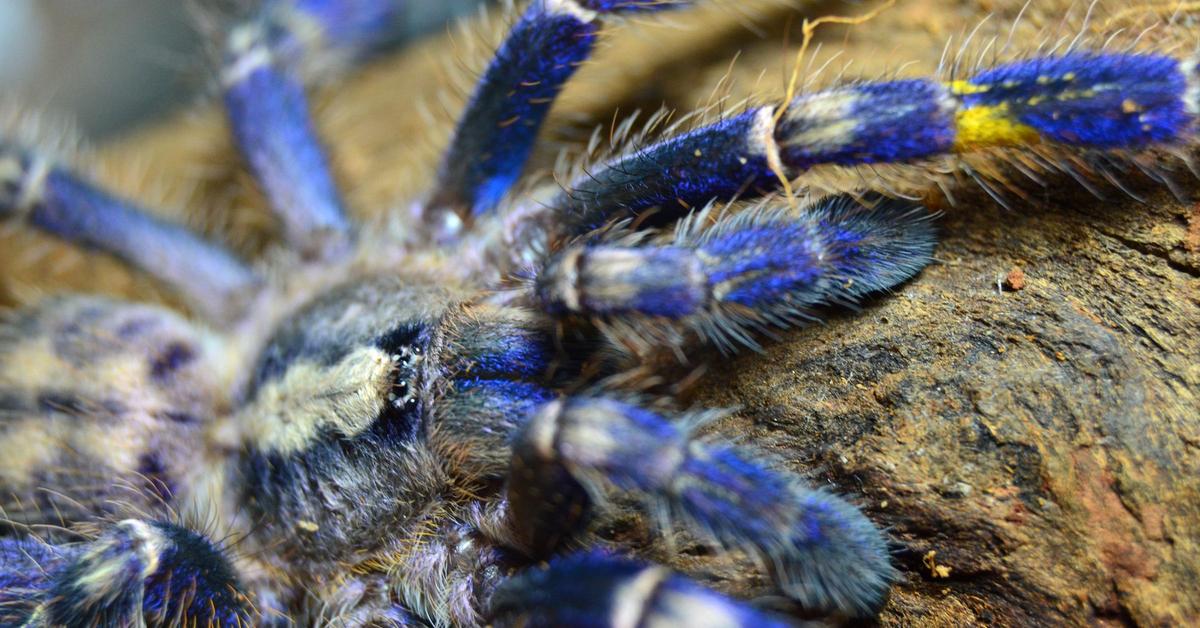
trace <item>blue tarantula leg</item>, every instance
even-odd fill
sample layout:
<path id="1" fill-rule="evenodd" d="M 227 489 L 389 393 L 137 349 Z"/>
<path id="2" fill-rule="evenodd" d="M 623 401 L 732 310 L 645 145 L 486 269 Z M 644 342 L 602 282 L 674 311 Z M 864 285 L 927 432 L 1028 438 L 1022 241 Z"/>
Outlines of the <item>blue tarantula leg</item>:
<path id="1" fill-rule="evenodd" d="M 0 140 L 0 220 L 22 221 L 50 234 L 79 245 L 107 252 L 169 284 L 201 311 L 215 318 L 228 318 L 239 315 L 261 284 L 261 279 L 245 264 L 219 245 L 205 240 L 189 230 L 151 216 L 128 201 L 114 197 L 39 154 Z"/>
<path id="2" fill-rule="evenodd" d="M 826 491 L 806 487 L 798 477 L 765 464 L 763 452 L 695 437 L 691 426 L 670 421 L 647 409 L 612 398 L 571 398 L 546 404 L 526 425 L 520 435 L 543 469 L 558 465 L 595 500 L 602 500 L 610 487 L 646 497 L 648 511 L 665 515 L 719 544 L 748 551 L 767 566 L 781 590 L 808 609 L 866 616 L 876 612 L 895 576 L 883 534 L 852 504 Z M 513 473 L 509 485 L 524 482 L 563 482 L 564 475 Z M 544 496 L 575 489 L 548 485 L 537 488 Z M 512 504 L 514 525 L 522 524 L 520 504 Z"/>
<path id="3" fill-rule="evenodd" d="M 444 157 L 440 175 L 429 205 L 439 210 L 451 209 L 469 218 L 492 210 L 520 175 L 544 118 L 560 89 L 590 55 L 599 29 L 596 21 L 603 14 L 655 11 L 690 4 L 684 1 L 654 0 L 534 0 L 512 29 L 478 84 L 471 100 L 460 118 L 453 140 Z"/>
<path id="4" fill-rule="evenodd" d="M 307 258 L 322 258 L 346 251 L 352 231 L 322 145 L 311 122 L 301 66 L 306 57 L 348 54 L 367 48 L 390 33 L 400 11 L 400 3 L 381 0 L 298 0 L 268 4 L 269 11 L 258 19 L 241 24 L 227 37 L 221 80 L 226 111 L 234 138 L 281 221 L 287 241 Z"/>
<path id="5" fill-rule="evenodd" d="M 1195 57 L 1184 60 L 1157 54 L 1079 52 L 1058 56 L 1040 57 L 999 65 L 966 79 L 947 82 L 921 79 L 868 83 L 834 89 L 796 98 L 784 113 L 775 133 L 784 163 L 799 172 L 820 164 L 848 165 L 906 161 L 951 153 L 965 153 L 995 146 L 1059 145 L 1098 150 L 1127 150 L 1184 143 L 1193 137 L 1200 96 Z"/>
<path id="6" fill-rule="evenodd" d="M 831 197 L 805 209 L 793 210 L 786 205 L 761 207 L 726 216 L 709 226 L 707 210 L 678 225 L 673 241 L 664 244 L 576 243 L 550 257 L 536 278 L 533 296 L 542 309 L 556 315 L 578 315 L 679 321 L 726 351 L 737 342 L 756 346 L 745 330 L 770 326 L 785 327 L 812 318 L 812 308 L 825 304 L 853 304 L 869 293 L 890 288 L 918 273 L 930 260 L 936 239 L 931 215 L 920 206 L 904 201 L 880 198 L 871 209 L 848 197 Z"/>
<path id="7" fill-rule="evenodd" d="M 395 36 L 406 4 L 403 0 L 281 0 L 272 5 L 273 14 L 271 18 L 294 44 L 300 48 L 294 54 L 293 62 L 303 61 L 302 56 L 329 54 L 340 56 L 369 53 Z"/>
<path id="8" fill-rule="evenodd" d="M 50 546 L 28 540 L 6 539 L 0 542 L 0 620 L 30 626 L 216 625 L 237 626 L 250 624 L 250 609 L 229 563 L 217 548 L 199 534 L 169 523 L 125 520 L 93 541 L 81 545 Z"/>
<path id="9" fill-rule="evenodd" d="M 791 625 L 703 587 L 660 566 L 653 566 L 597 553 L 587 553 L 555 559 L 544 569 L 533 569 L 517 575 L 501 583 L 490 599 L 490 613 L 495 626 L 521 626 L 531 628 L 562 626 L 683 626 L 698 628 L 734 627 L 775 628 Z"/>
<path id="10" fill-rule="evenodd" d="M 567 233 L 582 233 L 600 227 L 614 218 L 637 214 L 656 205 L 664 209 L 652 219 L 657 223 L 678 218 L 713 199 L 750 198 L 775 189 L 779 184 L 771 167 L 780 157 L 773 135 L 775 110 L 769 106 L 749 110 L 673 138 L 649 146 L 601 166 L 577 180 L 551 203 L 558 214 L 559 229 Z"/>
<path id="11" fill-rule="evenodd" d="M 1078 52 L 1002 64 L 964 80 L 912 79 L 863 83 L 800 95 L 780 111 L 774 107 L 757 108 L 619 157 L 583 176 L 554 202 L 566 233 L 583 233 L 618 217 L 637 215 L 653 206 L 664 209 L 655 220 L 673 219 L 713 199 L 748 198 L 778 189 L 777 171 L 791 178 L 817 166 L 912 162 L 943 155 L 969 153 L 998 146 L 1053 148 L 1057 146 L 1116 152 L 1185 144 L 1194 138 L 1200 102 L 1200 79 L 1196 58 L 1181 59 L 1155 54 Z"/>

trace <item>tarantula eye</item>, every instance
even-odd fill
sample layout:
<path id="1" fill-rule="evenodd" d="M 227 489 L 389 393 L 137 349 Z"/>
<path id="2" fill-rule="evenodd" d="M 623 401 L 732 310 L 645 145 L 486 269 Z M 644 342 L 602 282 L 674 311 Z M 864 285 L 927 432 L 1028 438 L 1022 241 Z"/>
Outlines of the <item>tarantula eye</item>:
<path id="1" fill-rule="evenodd" d="M 391 388 L 388 394 L 388 406 L 385 410 L 385 415 L 397 412 L 409 415 L 419 407 L 419 377 L 420 367 L 424 360 L 424 350 L 421 344 L 422 339 L 418 328 L 405 326 L 391 331 L 379 340 L 378 346 L 388 352 L 394 368 Z"/>

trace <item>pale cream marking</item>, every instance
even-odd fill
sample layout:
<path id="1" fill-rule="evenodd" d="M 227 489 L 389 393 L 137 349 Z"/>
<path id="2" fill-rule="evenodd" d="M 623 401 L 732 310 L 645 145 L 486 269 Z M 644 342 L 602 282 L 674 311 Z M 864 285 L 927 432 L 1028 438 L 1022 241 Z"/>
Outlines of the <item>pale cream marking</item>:
<path id="1" fill-rule="evenodd" d="M 237 85 L 249 75 L 259 69 L 270 65 L 273 61 L 273 56 L 269 48 L 263 40 L 263 34 L 261 26 L 257 24 L 245 24 L 235 28 L 229 38 L 227 48 L 229 52 L 235 59 L 232 64 L 222 69 L 220 76 L 221 85 L 226 88 Z"/>
<path id="2" fill-rule="evenodd" d="M 593 21 L 598 17 L 598 13 L 582 6 L 573 0 L 534 0 L 544 2 L 546 12 L 550 14 L 555 14 L 568 15 L 574 17 L 582 23 L 589 23 Z"/>
<path id="3" fill-rule="evenodd" d="M 311 54 L 324 48 L 326 44 L 324 29 L 317 19 L 289 5 L 283 5 L 281 10 L 275 13 L 272 17 L 284 30 L 292 35 L 299 41 L 303 54 Z"/>
<path id="4" fill-rule="evenodd" d="M 588 262 L 588 271 L 585 275 L 584 282 L 589 300 L 598 301 L 603 303 L 623 305 L 638 288 L 624 280 L 633 275 L 640 267 L 646 265 L 642 251 L 618 248 L 605 248 L 590 253 L 594 258 Z"/>
<path id="5" fill-rule="evenodd" d="M 595 407 L 591 404 L 584 404 L 571 409 L 571 421 L 559 429 L 567 430 L 568 436 L 562 439 L 563 456 L 587 468 L 593 468 L 611 461 L 612 452 L 619 451 L 623 444 L 613 438 L 612 431 L 604 428 L 613 423 L 611 414 L 608 410 Z"/>
<path id="6" fill-rule="evenodd" d="M 147 577 L 158 570 L 160 557 L 167 542 L 157 530 L 144 522 L 134 519 L 128 519 L 119 523 L 118 527 L 123 528 L 140 541 L 138 548 L 141 552 L 144 564 L 143 577 Z"/>
<path id="7" fill-rule="evenodd" d="M 567 251 L 558 266 L 558 271 L 554 282 L 557 295 L 563 302 L 567 310 L 573 312 L 580 312 L 581 304 L 578 282 L 579 278 L 579 262 L 584 251 L 583 247 L 573 247 Z"/>
<path id="8" fill-rule="evenodd" d="M 642 571 L 630 581 L 619 586 L 613 594 L 613 603 L 612 624 L 613 628 L 638 628 L 648 605 L 659 586 L 668 577 L 668 572 L 664 567 L 648 567 Z"/>
<path id="9" fill-rule="evenodd" d="M 52 382 L 61 382 L 72 374 L 72 369 L 59 358 L 50 338 L 44 335 L 38 335 L 21 341 L 13 347 L 2 357 L 3 361 L 0 365 L 0 382 L 21 390 L 37 390 Z"/>
<path id="10" fill-rule="evenodd" d="M 22 211 L 17 201 L 23 194 L 23 187 L 25 176 L 25 169 L 18 154 L 7 153 L 0 157 L 0 184 L 6 185 L 11 184 L 17 186 L 19 192 L 12 198 L 5 198 L 4 202 L 12 208 L 4 211 L 14 213 L 16 218 L 24 219 L 27 212 Z"/>
<path id="11" fill-rule="evenodd" d="M 1184 101 L 1186 113 L 1193 116 L 1200 115 L 1200 77 L 1197 73 L 1200 56 L 1193 56 L 1186 58 L 1180 61 L 1179 68 L 1185 79 L 1185 86 Z"/>
<path id="12" fill-rule="evenodd" d="M 853 142 L 855 129 L 860 121 L 851 116 L 852 109 L 859 99 L 859 95 L 851 90 L 836 90 L 811 95 L 796 99 L 787 110 L 785 118 L 790 121 L 804 120 L 808 129 L 796 134 L 781 139 L 784 146 L 800 146 L 813 151 L 823 151 L 841 147 Z"/>
<path id="13" fill-rule="evenodd" d="M 658 599 L 658 607 L 664 611 L 647 618 L 641 625 L 645 628 L 669 628 L 675 626 L 703 625 L 709 628 L 737 628 L 743 625 L 738 618 L 730 614 L 730 606 L 721 602 L 719 598 L 711 595 L 689 595 L 668 590 L 661 593 Z"/>
<path id="14" fill-rule="evenodd" d="M 5 486 L 27 486 L 37 471 L 46 469 L 50 464 L 54 463 L 55 457 L 61 450 L 60 445 L 65 437 L 63 426 L 59 422 L 47 421 L 41 416 L 32 416 L 19 422 L 14 417 L 4 417 L 7 427 L 0 434 L 0 460 L 4 460 L 0 467 L 0 478 Z"/>
<path id="15" fill-rule="evenodd" d="M 613 411 L 601 404 L 584 404 L 571 410 L 571 421 L 560 428 L 567 431 L 568 436 L 563 438 L 560 444 L 565 458 L 586 469 L 598 468 L 613 462 L 614 455 L 629 449 L 628 443 L 617 440 L 615 431 L 610 426 L 627 419 L 621 416 L 613 417 Z M 677 473 L 680 466 L 685 462 L 688 453 L 682 443 L 672 443 L 670 447 L 664 445 L 655 451 L 654 480 L 668 483 Z M 686 440 L 686 435 L 680 437 Z"/>
<path id="16" fill-rule="evenodd" d="M 136 472 L 141 455 L 149 449 L 147 441 L 151 441 L 162 432 L 161 426 L 156 425 L 144 414 L 131 412 L 122 416 L 115 424 L 105 421 L 76 422 L 75 431 L 69 437 L 70 448 L 82 454 L 84 458 L 96 461 L 109 468 L 110 473 L 114 472 L 120 474 Z"/>
<path id="17" fill-rule="evenodd" d="M 551 460 L 556 458 L 554 446 L 559 426 L 563 404 L 561 400 L 556 400 L 547 404 L 538 414 L 531 423 L 529 436 L 535 450 L 542 459 Z"/>
<path id="18" fill-rule="evenodd" d="M 317 436 L 321 428 L 331 428 L 348 437 L 356 435 L 371 425 L 386 403 L 396 365 L 392 357 L 377 347 L 360 347 L 332 366 L 301 362 L 291 364 L 282 378 L 268 383 L 259 390 L 254 401 L 240 413 L 248 441 L 261 450 L 285 454 L 298 452 L 307 448 Z"/>
<path id="19" fill-rule="evenodd" d="M 21 163 L 20 157 L 17 154 L 7 153 L 0 160 L 0 181 L 13 182 L 17 182 L 23 178 L 25 170 Z"/>
<path id="20" fill-rule="evenodd" d="M 775 108 L 770 106 L 764 106 L 756 113 L 750 139 L 752 143 L 765 157 L 769 167 L 774 172 L 789 174 L 781 159 L 779 146 L 775 138 L 776 124 L 774 119 L 775 115 Z"/>
<path id="21" fill-rule="evenodd" d="M 41 157 L 33 157 L 20 188 L 20 192 L 15 204 L 15 211 L 22 216 L 26 216 L 30 214 L 36 205 L 42 202 L 44 198 L 46 180 L 53 167 L 50 161 Z"/>
<path id="22" fill-rule="evenodd" d="M 83 560 L 89 569 L 75 581 L 90 599 L 97 600 L 111 596 L 115 587 L 122 587 L 125 579 L 122 574 L 126 565 L 127 555 L 119 552 L 113 553 L 109 551 L 115 544 L 113 539 L 109 538 L 107 543 L 101 544 L 89 551 Z M 142 570 L 139 576 L 143 580 L 158 569 L 160 555 L 165 541 L 158 532 L 142 521 L 131 519 L 119 522 L 118 528 L 134 538 L 134 549 L 142 563 Z"/>

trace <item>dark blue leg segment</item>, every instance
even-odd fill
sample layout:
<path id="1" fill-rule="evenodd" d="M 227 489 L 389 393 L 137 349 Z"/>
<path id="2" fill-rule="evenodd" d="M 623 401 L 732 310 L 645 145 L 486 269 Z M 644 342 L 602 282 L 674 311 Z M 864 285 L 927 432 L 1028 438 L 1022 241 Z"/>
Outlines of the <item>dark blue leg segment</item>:
<path id="1" fill-rule="evenodd" d="M 249 267 L 218 245 L 204 240 L 189 230 L 151 216 L 127 201 L 116 198 L 69 172 L 32 153 L 0 142 L 0 219 L 22 220 L 50 234 L 81 246 L 107 252 L 169 284 L 201 311 L 216 318 L 227 318 L 239 315 L 260 286 L 260 279 Z"/>
<path id="2" fill-rule="evenodd" d="M 866 617 L 877 611 L 895 575 L 882 534 L 855 506 L 825 490 L 807 488 L 797 477 L 763 464 L 763 452 L 695 438 L 687 428 L 635 405 L 606 398 L 575 398 L 548 404 L 526 425 L 522 438 L 531 443 L 543 466 L 557 464 L 595 500 L 602 499 L 608 487 L 646 496 L 649 512 L 667 513 L 676 521 L 724 546 L 742 549 L 757 555 L 770 568 L 781 590 L 809 609 Z M 512 477 L 509 482 L 538 481 L 534 478 Z M 549 495 L 558 487 L 544 486 L 540 491 Z"/>
<path id="3" fill-rule="evenodd" d="M 540 381 L 549 371 L 556 352 L 553 340 L 553 328 L 547 325 L 542 317 L 513 308 L 478 305 L 471 308 L 468 315 L 455 324 L 449 341 L 453 343 L 452 360 L 446 367 L 454 372 L 481 378 L 520 378 L 530 381 Z"/>
<path id="4" fill-rule="evenodd" d="M 233 136 L 248 165 L 282 223 L 284 234 L 289 244 L 307 258 L 332 257 L 347 250 L 351 236 L 350 227 L 322 147 L 311 122 L 304 86 L 297 71 L 277 60 L 272 28 L 266 22 L 251 22 L 234 30 L 227 43 L 226 58 L 221 76 L 224 93 L 224 103 Z"/>
<path id="5" fill-rule="evenodd" d="M 697 628 L 737 627 L 756 628 L 779 628 L 790 625 L 735 600 L 706 589 L 662 567 L 648 565 L 599 553 L 589 553 L 554 559 L 546 568 L 526 571 L 502 583 L 491 597 L 490 613 L 495 626 L 606 628 L 612 626 L 685 626 Z"/>
<path id="6" fill-rule="evenodd" d="M 46 598 L 53 583 L 48 574 L 57 573 L 76 552 L 32 539 L 0 538 L 0 626 L 20 626 L 25 624 Z"/>
<path id="7" fill-rule="evenodd" d="M 454 380 L 451 388 L 440 402 L 437 418 L 433 423 L 431 440 L 435 448 L 451 458 L 464 460 L 456 470 L 472 473 L 478 476 L 502 477 L 511 457 L 510 444 L 512 436 L 538 407 L 554 398 L 552 391 L 538 384 L 521 381 L 463 376 Z M 460 450 L 471 451 L 470 456 L 462 456 Z"/>
<path id="8" fill-rule="evenodd" d="M 952 148 L 955 140 L 955 105 L 946 87 L 930 80 L 915 79 L 861 84 L 799 96 L 791 103 L 774 132 L 787 173 L 800 173 L 816 165 L 827 164 L 845 165 L 904 162 L 946 153 Z"/>
<path id="9" fill-rule="evenodd" d="M 709 226 L 704 215 L 678 229 L 674 244 L 625 246 L 585 243 L 573 245 L 551 257 L 538 275 L 533 295 L 541 308 L 553 314 L 609 317 L 636 316 L 683 321 L 726 350 L 734 347 L 732 341 L 747 341 L 743 330 L 769 326 L 790 326 L 813 318 L 813 308 L 826 304 L 852 304 L 871 292 L 887 289 L 913 276 L 930 261 L 936 238 L 931 218 L 924 209 L 909 202 L 881 199 L 870 209 L 847 197 L 836 197 L 799 211 L 784 207 L 760 208 L 728 216 Z"/>
<path id="10" fill-rule="evenodd" d="M 407 4 L 406 0 L 283 0 L 276 3 L 274 20 L 294 37 L 303 37 L 301 30 L 310 33 L 319 33 L 321 49 L 337 53 L 343 51 L 355 54 L 372 51 L 395 35 Z M 305 54 L 319 53 L 320 51 L 306 50 Z"/>
<path id="11" fill-rule="evenodd" d="M 660 207 L 661 211 L 652 217 L 653 224 L 660 224 L 683 216 L 713 199 L 728 199 L 740 194 L 745 197 L 755 197 L 780 185 L 770 167 L 773 121 L 770 107 L 750 110 L 716 123 L 650 146 L 600 166 L 576 181 L 552 203 L 563 231 L 567 233 L 583 233 L 599 227 L 613 219 L 639 215 L 648 208 Z"/>
<path id="12" fill-rule="evenodd" d="M 653 11 L 686 4 L 649 0 L 534 0 L 511 31 L 482 77 L 462 117 L 443 162 L 440 177 L 429 205 L 436 211 L 450 209 L 468 218 L 493 210 L 520 175 L 546 114 L 563 85 L 591 53 L 599 27 L 595 24 L 598 14 Z"/>
<path id="13" fill-rule="evenodd" d="M 5 625 L 62 626 L 72 627 L 141 625 L 156 626 L 194 625 L 211 626 L 249 626 L 251 615 L 232 568 L 220 551 L 202 536 L 173 524 L 126 520 L 90 543 L 57 547 L 26 540 L 0 540 L 0 621 Z"/>

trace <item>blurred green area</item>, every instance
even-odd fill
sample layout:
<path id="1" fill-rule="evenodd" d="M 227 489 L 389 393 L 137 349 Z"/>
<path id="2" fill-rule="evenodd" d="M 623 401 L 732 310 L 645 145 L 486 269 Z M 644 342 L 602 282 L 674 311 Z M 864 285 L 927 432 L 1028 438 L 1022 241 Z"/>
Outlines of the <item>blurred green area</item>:
<path id="1" fill-rule="evenodd" d="M 96 139 L 151 121 L 170 111 L 172 107 L 190 102 L 209 89 L 211 73 L 204 54 L 202 37 L 183 0 L 0 0 L 0 84 L 6 99 L 16 99 L 23 105 L 72 115 L 86 136 Z M 431 31 L 440 31 L 447 20 L 472 10 L 482 0 L 392 0 L 406 4 L 406 18 L 397 35 L 398 42 Z"/>

